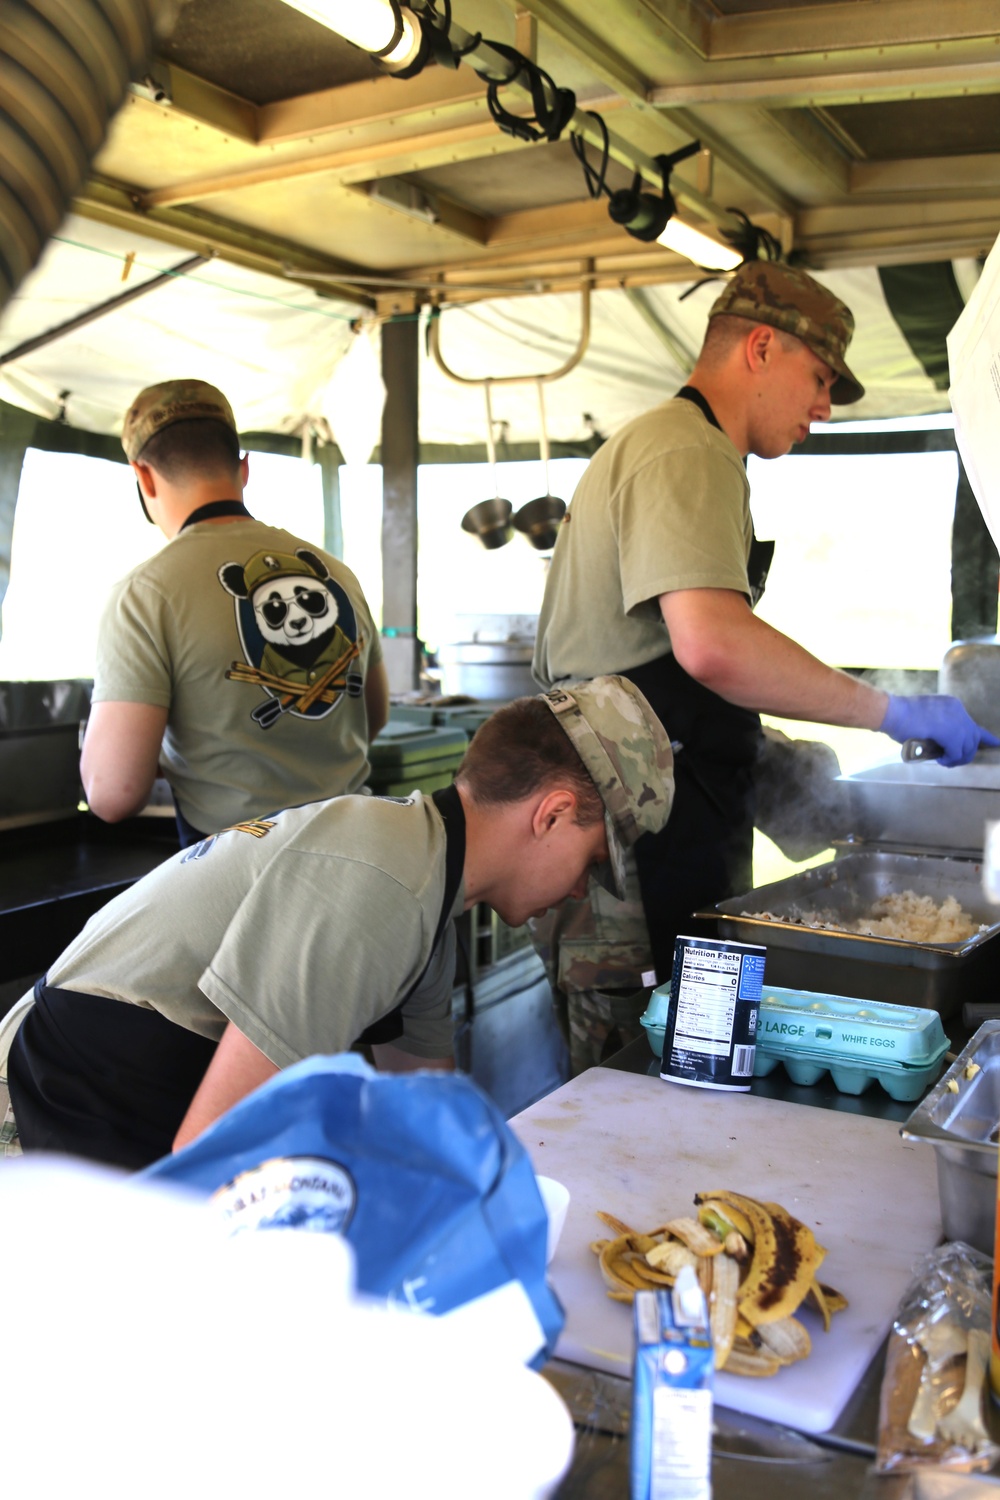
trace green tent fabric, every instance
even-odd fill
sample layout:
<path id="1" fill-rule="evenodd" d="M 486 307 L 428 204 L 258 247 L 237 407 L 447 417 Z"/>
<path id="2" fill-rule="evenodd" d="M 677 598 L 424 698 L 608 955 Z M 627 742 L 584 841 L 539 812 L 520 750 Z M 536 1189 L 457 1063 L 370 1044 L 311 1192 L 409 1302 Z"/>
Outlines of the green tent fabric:
<path id="1" fill-rule="evenodd" d="M 31 445 L 34 432 L 39 419 L 32 414 L 0 401 L 0 607 L 9 584 L 14 516 L 25 450 Z"/>
<path id="2" fill-rule="evenodd" d="M 939 390 L 947 390 L 949 383 L 949 374 L 946 337 L 965 305 L 950 261 L 878 268 L 879 277 L 890 312 L 926 373 Z"/>

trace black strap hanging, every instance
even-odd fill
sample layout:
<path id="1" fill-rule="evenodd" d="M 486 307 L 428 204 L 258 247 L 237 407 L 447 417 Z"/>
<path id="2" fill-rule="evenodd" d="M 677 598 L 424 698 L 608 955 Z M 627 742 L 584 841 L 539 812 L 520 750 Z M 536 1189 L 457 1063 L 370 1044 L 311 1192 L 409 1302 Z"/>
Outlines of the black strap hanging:
<path id="1" fill-rule="evenodd" d="M 751 606 L 755 608 L 763 595 L 775 548 L 774 540 L 760 540 L 752 529 L 750 549 L 747 564 Z M 691 386 L 684 386 L 676 395 L 675 399 L 684 399 L 694 404 L 717 430 L 723 430 L 709 402 L 702 392 Z"/>
<path id="2" fill-rule="evenodd" d="M 690 402 L 698 408 L 713 427 L 720 431 L 723 430 L 709 402 L 702 392 L 691 386 L 685 385 L 676 394 L 675 399 L 682 399 Z"/>
<path id="3" fill-rule="evenodd" d="M 186 519 L 179 529 L 180 532 L 202 521 L 222 516 L 236 516 L 251 519 L 251 514 L 241 501 L 233 499 L 223 499 L 207 503 L 195 509 Z"/>
<path id="4" fill-rule="evenodd" d="M 429 959 L 419 977 L 401 1001 L 391 1010 L 367 1027 L 357 1041 L 368 1045 L 393 1042 L 403 1034 L 402 1010 L 408 999 L 419 988 L 434 957 L 452 911 L 464 870 L 466 839 L 465 814 L 457 788 L 453 784 L 433 792 L 432 798 L 444 824 L 446 845 L 444 894 Z"/>

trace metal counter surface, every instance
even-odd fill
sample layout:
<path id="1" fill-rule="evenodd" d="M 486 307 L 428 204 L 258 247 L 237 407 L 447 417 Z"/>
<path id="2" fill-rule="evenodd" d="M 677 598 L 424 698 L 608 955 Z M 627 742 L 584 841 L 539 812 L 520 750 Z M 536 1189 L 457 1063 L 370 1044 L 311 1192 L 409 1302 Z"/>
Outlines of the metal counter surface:
<path id="1" fill-rule="evenodd" d="M 83 812 L 75 817 L 0 831 L 0 982 L 43 971 L 83 926 L 92 913 L 179 849 L 173 818 L 134 818 L 112 827 Z"/>
<path id="2" fill-rule="evenodd" d="M 884 1344 L 833 1428 L 821 1437 L 807 1436 L 783 1426 L 716 1407 L 711 1484 L 715 1500 L 891 1500 L 905 1500 L 911 1489 L 910 1476 L 877 1476 L 872 1468 L 877 1432 L 879 1396 L 885 1356 Z M 627 1500 L 629 1489 L 629 1418 L 632 1385 L 625 1379 L 553 1359 L 543 1371 L 566 1401 L 576 1425 L 577 1443 L 572 1468 L 557 1492 L 557 1500 Z M 807 1088 L 792 1084 L 780 1068 L 766 1079 L 754 1079 L 753 1093 L 833 1110 L 903 1121 L 915 1106 L 894 1101 L 875 1084 L 859 1097 L 839 1094 L 828 1077 Z M 630 1044 L 601 1066 L 631 1072 L 658 1075 L 660 1066 L 644 1038 Z M 957 1047 L 965 1040 L 963 1032 L 952 1038 Z"/>

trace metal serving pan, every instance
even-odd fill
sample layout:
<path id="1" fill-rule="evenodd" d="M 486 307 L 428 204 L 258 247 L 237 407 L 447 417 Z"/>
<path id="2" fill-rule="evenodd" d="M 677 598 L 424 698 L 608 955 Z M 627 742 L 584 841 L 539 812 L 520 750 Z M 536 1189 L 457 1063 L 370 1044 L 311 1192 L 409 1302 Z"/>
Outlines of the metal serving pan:
<path id="1" fill-rule="evenodd" d="M 984 846 L 984 829 L 986 820 L 1000 818 L 1000 754 L 994 751 L 981 753 L 967 765 L 948 769 L 935 762 L 890 762 L 837 778 L 846 795 L 848 831 L 873 844 L 891 843 L 930 849 L 981 852 Z"/>
<path id="2" fill-rule="evenodd" d="M 980 861 L 932 854 L 872 850 L 847 854 L 829 863 L 737 896 L 695 915 L 715 922 L 719 937 L 766 946 L 766 983 L 897 1004 L 930 1007 L 945 1016 L 963 1002 L 995 996 L 1000 978 L 1000 910 L 989 905 L 982 890 Z M 804 926 L 794 921 L 799 912 L 828 911 L 848 923 L 868 912 L 879 897 L 911 890 L 940 902 L 952 894 L 976 922 L 987 925 L 987 930 L 959 944 L 925 944 Z M 774 919 L 745 915 L 766 910 Z"/>
<path id="3" fill-rule="evenodd" d="M 1000 1020 L 985 1021 L 956 1060 L 900 1129 L 904 1139 L 927 1141 L 935 1147 L 943 1227 L 947 1240 L 962 1240 L 993 1256 L 997 1190 L 997 1138 L 1000 1115 Z"/>

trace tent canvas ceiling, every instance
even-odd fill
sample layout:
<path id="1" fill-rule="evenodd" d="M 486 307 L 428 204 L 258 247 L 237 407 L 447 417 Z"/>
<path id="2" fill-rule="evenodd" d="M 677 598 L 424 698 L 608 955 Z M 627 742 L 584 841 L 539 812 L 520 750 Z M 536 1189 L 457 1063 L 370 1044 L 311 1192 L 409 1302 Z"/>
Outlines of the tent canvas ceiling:
<path id="1" fill-rule="evenodd" d="M 196 372 L 229 393 L 242 429 L 290 433 L 329 422 L 334 437 L 349 439 L 356 406 L 339 405 L 331 381 L 335 368 L 371 320 L 355 306 L 292 283 L 216 260 L 173 279 L 139 300 L 0 368 L 0 399 L 93 432 L 116 433 L 133 394 L 148 382 Z M 579 443 L 595 429 L 605 436 L 635 414 L 674 393 L 690 370 L 719 281 L 595 292 L 592 300 L 590 341 L 582 362 L 564 378 L 545 385 L 543 397 L 549 437 L 560 443 Z M 0 353 L 121 292 L 123 268 L 130 264 L 126 288 L 178 264 L 178 251 L 130 232 L 71 217 L 7 309 L 0 330 Z M 578 344 L 582 313 L 581 294 L 567 291 L 446 308 L 441 315 L 440 348 L 449 369 L 471 381 L 541 375 L 562 366 Z M 889 310 L 877 271 L 855 268 L 823 273 L 823 280 L 853 308 L 859 325 L 850 360 L 868 390 L 862 402 L 840 413 L 851 418 L 915 415 L 947 410 L 947 395 L 928 377 Z M 459 384 L 442 373 L 423 341 L 420 374 L 420 438 L 423 445 L 483 445 L 487 428 L 482 384 Z M 539 436 L 539 404 L 533 379 L 492 390 L 493 415 L 511 443 L 535 443 Z"/>
<path id="2" fill-rule="evenodd" d="M 197 252 L 213 260 L 77 333 L 0 366 L 0 396 L 93 431 L 113 431 L 137 386 L 176 373 L 202 373 L 230 392 L 244 428 L 290 431 L 322 415 L 337 423 L 328 387 L 337 364 L 354 344 L 354 318 L 425 317 L 428 302 L 441 306 L 441 347 L 451 367 L 474 380 L 552 370 L 576 346 L 582 283 L 593 287 L 593 331 L 584 361 L 544 392 L 551 436 L 568 443 L 614 427 L 678 388 L 697 347 L 717 281 L 681 297 L 698 275 L 685 260 L 610 223 L 606 199 L 591 199 L 568 141 L 526 143 L 500 131 L 486 109 L 486 85 L 467 60 L 404 80 L 383 76 L 365 55 L 279 0 L 188 0 L 116 117 L 56 241 L 0 319 L 0 354 L 119 291 L 125 258 L 135 255 L 126 287 Z M 742 210 L 851 304 L 859 324 L 851 359 L 869 393 L 851 417 L 946 410 L 945 383 L 923 356 L 928 343 L 942 348 L 947 326 L 930 327 L 920 348 L 879 270 L 922 265 L 967 284 L 1000 228 L 1000 47 L 995 0 L 452 0 L 455 27 L 518 48 L 604 119 L 620 149 L 608 168 L 611 186 L 629 181 L 632 161 L 701 141 L 702 151 L 678 166 L 671 181 L 688 218 Z M 425 353 L 421 369 L 421 442 L 482 443 L 485 422 L 481 387 L 450 382 Z M 531 383 L 498 388 L 494 408 L 514 441 L 538 441 L 538 397 Z M 526 95 L 515 87 L 501 92 L 510 109 L 524 112 Z M 915 282 L 909 314 L 925 293 Z"/>

